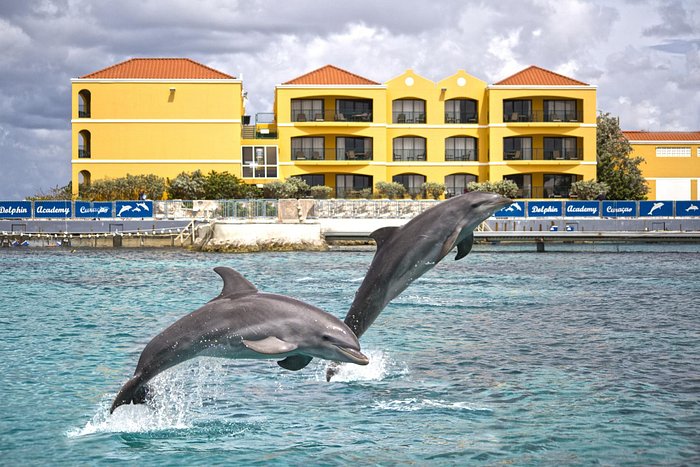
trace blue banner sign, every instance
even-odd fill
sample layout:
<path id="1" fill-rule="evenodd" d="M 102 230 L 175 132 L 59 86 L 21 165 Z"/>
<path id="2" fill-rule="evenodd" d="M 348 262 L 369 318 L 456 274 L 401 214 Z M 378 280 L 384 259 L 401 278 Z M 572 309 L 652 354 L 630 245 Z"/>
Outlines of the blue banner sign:
<path id="1" fill-rule="evenodd" d="M 637 217 L 637 203 L 634 201 L 602 201 L 602 210 L 601 217 Z"/>
<path id="2" fill-rule="evenodd" d="M 673 201 L 639 201 L 639 217 L 673 217 Z"/>
<path id="3" fill-rule="evenodd" d="M 528 217 L 561 217 L 563 213 L 562 207 L 563 203 L 560 201 L 530 201 L 528 204 Z"/>
<path id="4" fill-rule="evenodd" d="M 149 200 L 142 200 L 137 201 L 116 201 L 116 217 L 121 218 L 149 218 L 153 217 L 153 201 Z"/>
<path id="5" fill-rule="evenodd" d="M 525 217 L 526 211 L 525 202 L 521 201 L 516 201 L 510 205 L 505 207 L 494 213 L 494 216 L 498 218 L 509 217 Z"/>
<path id="6" fill-rule="evenodd" d="M 31 217 L 31 201 L 2 201 L 0 204 L 0 218 L 27 218 Z"/>
<path id="7" fill-rule="evenodd" d="M 567 201 L 565 207 L 565 216 L 570 217 L 600 217 L 600 205 L 599 201 Z"/>
<path id="8" fill-rule="evenodd" d="M 676 217 L 700 217 L 700 201 L 676 201 L 675 204 L 676 207 L 675 212 Z"/>
<path id="9" fill-rule="evenodd" d="M 75 201 L 75 217 L 80 218 L 108 218 L 113 217 L 112 210 L 112 202 L 97 202 Z"/>
<path id="10" fill-rule="evenodd" d="M 69 201 L 34 201 L 34 218 L 72 218 L 72 203 Z"/>

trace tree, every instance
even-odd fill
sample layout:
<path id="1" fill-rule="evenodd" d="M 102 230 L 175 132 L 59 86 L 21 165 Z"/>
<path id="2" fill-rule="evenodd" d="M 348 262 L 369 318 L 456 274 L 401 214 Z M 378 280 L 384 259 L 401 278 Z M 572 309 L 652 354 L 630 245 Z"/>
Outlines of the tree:
<path id="1" fill-rule="evenodd" d="M 597 199 L 600 195 L 604 196 L 609 192 L 609 187 L 604 183 L 593 180 L 589 180 L 585 181 L 577 181 L 571 185 L 570 193 L 575 196 L 580 200 L 592 200 Z"/>
<path id="2" fill-rule="evenodd" d="M 648 187 L 639 167 L 644 160 L 642 157 L 631 157 L 632 148 L 629 142 L 622 133 L 619 126 L 619 119 L 607 113 L 600 113 L 597 119 L 597 181 L 607 184 L 609 188 L 606 196 L 610 199 L 622 199 L 637 200 L 646 199 Z"/>
<path id="3" fill-rule="evenodd" d="M 105 201 L 137 199 L 142 192 L 150 199 L 156 200 L 161 199 L 166 190 L 166 179 L 152 174 L 146 175 L 132 175 L 128 174 L 124 177 L 111 179 L 110 178 L 97 180 L 81 190 L 81 198 L 96 201 Z"/>
<path id="4" fill-rule="evenodd" d="M 32 196 L 26 197 L 27 200 L 72 200 L 72 182 L 69 182 L 67 185 L 63 186 L 58 185 L 50 189 L 48 193 L 44 193 L 43 190 L 36 194 Z"/>

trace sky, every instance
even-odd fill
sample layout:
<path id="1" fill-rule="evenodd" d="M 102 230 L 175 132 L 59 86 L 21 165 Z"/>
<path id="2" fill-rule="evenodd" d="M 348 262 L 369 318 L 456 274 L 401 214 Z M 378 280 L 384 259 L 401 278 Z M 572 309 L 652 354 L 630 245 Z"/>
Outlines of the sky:
<path id="1" fill-rule="evenodd" d="M 409 69 L 436 82 L 461 70 L 492 84 L 533 64 L 597 86 L 598 109 L 619 116 L 623 130 L 700 130 L 700 3 L 696 0 L 500 0 L 496 1 L 444 0 L 355 0 L 348 2 L 300 0 L 119 0 L 0 0 L 0 200 L 19 200 L 70 182 L 71 140 L 71 79 L 135 57 L 186 57 L 241 78 L 248 94 L 247 113 L 271 112 L 276 85 L 330 63 L 378 82 L 385 82 Z"/>

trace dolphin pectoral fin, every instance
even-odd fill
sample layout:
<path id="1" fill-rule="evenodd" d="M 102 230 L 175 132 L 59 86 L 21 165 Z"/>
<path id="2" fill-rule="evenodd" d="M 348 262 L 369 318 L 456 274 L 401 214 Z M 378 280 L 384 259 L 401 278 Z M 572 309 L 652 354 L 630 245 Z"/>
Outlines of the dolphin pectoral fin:
<path id="1" fill-rule="evenodd" d="M 295 371 L 301 370 L 308 365 L 311 361 L 313 357 L 308 356 L 304 355 L 294 355 L 286 358 L 277 362 L 279 366 L 288 370 Z"/>
<path id="2" fill-rule="evenodd" d="M 297 349 L 297 345 L 286 342 L 274 336 L 270 336 L 261 340 L 247 340 L 243 339 L 243 344 L 249 349 L 261 354 L 270 355 L 276 355 L 291 352 Z"/>
<path id="3" fill-rule="evenodd" d="M 377 250 L 379 250 L 382 246 L 399 228 L 400 227 L 383 227 L 372 232 L 370 235 L 371 238 L 374 239 L 377 245 Z"/>
<path id="4" fill-rule="evenodd" d="M 231 296 L 236 295 L 240 296 L 254 294 L 258 292 L 257 288 L 239 273 L 231 268 L 225 267 L 217 267 L 213 269 L 223 279 L 224 283 L 222 291 L 214 300 Z"/>
<path id="5" fill-rule="evenodd" d="M 456 260 L 462 259 L 464 257 L 471 251 L 473 244 L 474 240 L 474 236 L 473 231 L 463 240 L 456 246 L 458 250 L 455 259 Z"/>

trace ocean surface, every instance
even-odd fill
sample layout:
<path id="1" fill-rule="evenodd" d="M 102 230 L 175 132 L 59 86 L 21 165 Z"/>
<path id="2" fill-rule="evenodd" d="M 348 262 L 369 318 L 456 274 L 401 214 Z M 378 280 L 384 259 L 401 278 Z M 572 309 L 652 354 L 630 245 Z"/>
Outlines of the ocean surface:
<path id="1" fill-rule="evenodd" d="M 448 257 L 391 303 L 360 341 L 371 362 L 367 368 L 348 364 L 331 384 L 324 381 L 326 362 L 316 360 L 299 373 L 280 369 L 273 360 L 193 359 L 162 374 L 154 381 L 156 395 L 152 406 L 123 406 L 110 416 L 107 411 L 117 391 L 132 374 L 143 346 L 162 329 L 220 293 L 221 280 L 211 269 L 222 264 L 237 269 L 262 290 L 290 295 L 318 306 L 343 319 L 372 257 L 372 252 L 278 253 L 233 255 L 192 253 L 176 250 L 132 250 L 4 249 L 0 251 L 0 465 L 395 465 L 700 465 L 700 254 L 693 252 L 668 253 L 658 246 L 653 251 L 564 253 L 474 252 L 458 263 Z"/>

